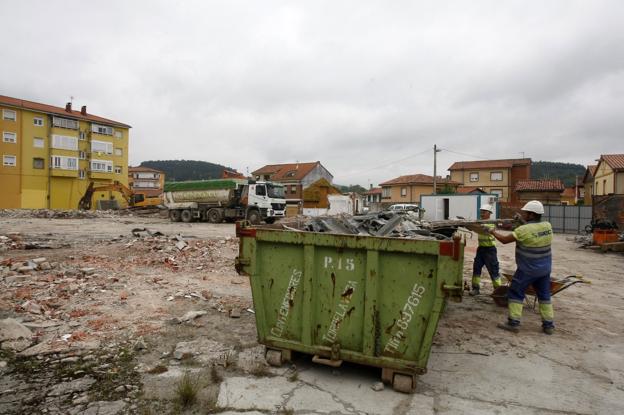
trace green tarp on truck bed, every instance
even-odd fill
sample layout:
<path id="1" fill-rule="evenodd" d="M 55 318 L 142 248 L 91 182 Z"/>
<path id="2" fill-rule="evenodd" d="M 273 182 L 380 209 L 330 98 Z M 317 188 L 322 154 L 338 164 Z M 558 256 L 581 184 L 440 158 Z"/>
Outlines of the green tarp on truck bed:
<path id="1" fill-rule="evenodd" d="M 240 184 L 246 184 L 248 180 L 240 179 L 228 179 L 220 180 L 215 180 L 190 181 L 176 182 L 168 182 L 164 184 L 164 192 L 177 191 L 202 190 L 234 189 Z"/>

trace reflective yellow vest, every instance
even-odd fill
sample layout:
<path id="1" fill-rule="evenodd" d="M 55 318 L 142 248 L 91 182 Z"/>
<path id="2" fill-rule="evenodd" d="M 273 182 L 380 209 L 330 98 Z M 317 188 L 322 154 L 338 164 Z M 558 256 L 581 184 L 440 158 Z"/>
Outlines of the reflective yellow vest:
<path id="1" fill-rule="evenodd" d="M 479 247 L 494 247 L 495 245 L 495 237 L 491 235 L 487 234 L 478 234 L 478 237 Z M 483 226 L 490 229 L 494 229 L 495 228 L 495 224 L 484 224 Z"/>

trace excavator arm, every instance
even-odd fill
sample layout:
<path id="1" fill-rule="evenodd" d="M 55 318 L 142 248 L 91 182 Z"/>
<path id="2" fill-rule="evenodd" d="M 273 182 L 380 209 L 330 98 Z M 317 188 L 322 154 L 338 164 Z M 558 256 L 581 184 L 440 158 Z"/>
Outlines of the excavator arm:
<path id="1" fill-rule="evenodd" d="M 135 202 L 135 196 L 129 188 L 123 184 L 117 181 L 116 181 L 111 184 L 103 185 L 99 186 L 95 186 L 94 182 L 90 182 L 85 193 L 80 200 L 78 208 L 81 210 L 91 210 L 91 203 L 93 194 L 98 191 L 116 191 L 120 193 L 127 202 L 129 206 L 133 206 Z"/>

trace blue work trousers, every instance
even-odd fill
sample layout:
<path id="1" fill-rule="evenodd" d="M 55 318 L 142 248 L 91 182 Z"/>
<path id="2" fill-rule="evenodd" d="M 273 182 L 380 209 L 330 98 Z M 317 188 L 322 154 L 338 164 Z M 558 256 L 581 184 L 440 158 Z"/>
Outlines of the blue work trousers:
<path id="1" fill-rule="evenodd" d="M 550 303 L 551 297 L 550 287 L 551 283 L 550 277 L 550 273 L 539 275 L 530 274 L 520 270 L 516 270 L 508 291 L 508 299 L 520 303 L 524 301 L 526 289 L 531 285 L 534 289 L 540 303 Z"/>
<path id="2" fill-rule="evenodd" d="M 473 265 L 473 276 L 480 276 L 484 265 L 487 269 L 489 273 L 492 280 L 495 280 L 499 278 L 499 263 L 497 257 L 497 251 L 496 247 L 478 247 L 476 253 Z"/>

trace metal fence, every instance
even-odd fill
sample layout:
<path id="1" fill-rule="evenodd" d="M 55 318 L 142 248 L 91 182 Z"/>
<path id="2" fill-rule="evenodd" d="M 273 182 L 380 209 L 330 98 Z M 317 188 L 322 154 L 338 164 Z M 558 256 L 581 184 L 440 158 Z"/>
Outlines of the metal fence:
<path id="1" fill-rule="evenodd" d="M 572 233 L 577 234 L 584 233 L 586 226 L 591 224 L 592 216 L 592 206 L 545 205 L 544 207 L 545 211 L 542 219 L 549 221 L 553 227 L 553 231 L 559 233 Z"/>

